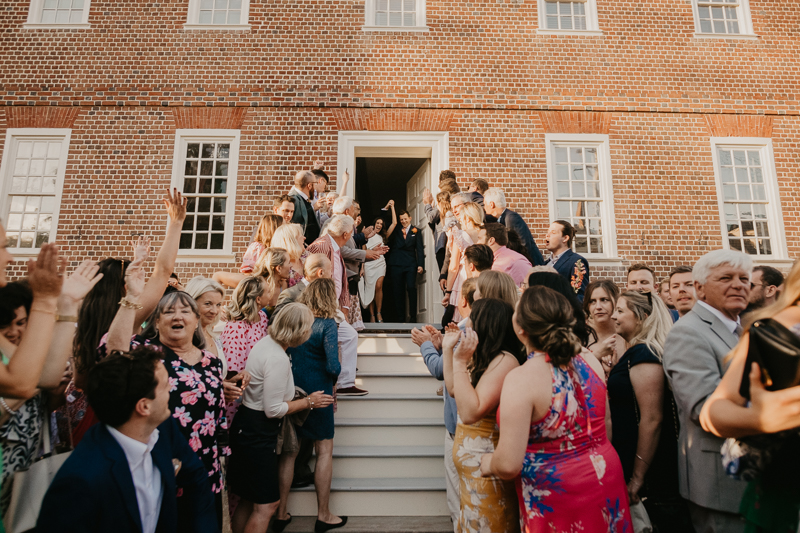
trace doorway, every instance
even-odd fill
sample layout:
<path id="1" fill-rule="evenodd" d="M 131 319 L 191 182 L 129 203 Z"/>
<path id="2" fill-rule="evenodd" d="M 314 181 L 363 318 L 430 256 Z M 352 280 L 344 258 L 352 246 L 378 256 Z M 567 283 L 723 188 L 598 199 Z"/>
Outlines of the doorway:
<path id="1" fill-rule="evenodd" d="M 442 296 L 438 284 L 439 271 L 435 256 L 433 234 L 428 225 L 422 202 L 422 191 L 428 187 L 434 195 L 439 191 L 437 186 L 439 171 L 448 168 L 448 134 L 444 132 L 339 132 L 338 168 L 350 170 L 352 177 L 345 193 L 356 198 L 361 205 L 364 224 L 371 224 L 377 216 L 383 216 L 386 222 L 391 223 L 391 213 L 381 211 L 389 199 L 394 199 L 397 212 L 404 209 L 409 212 L 413 223 L 423 234 L 425 253 L 425 273 L 417 278 L 417 322 L 440 323 L 444 309 L 440 304 Z M 384 292 L 388 294 L 388 279 L 384 279 Z M 387 310 L 390 302 L 385 299 L 383 307 Z"/>

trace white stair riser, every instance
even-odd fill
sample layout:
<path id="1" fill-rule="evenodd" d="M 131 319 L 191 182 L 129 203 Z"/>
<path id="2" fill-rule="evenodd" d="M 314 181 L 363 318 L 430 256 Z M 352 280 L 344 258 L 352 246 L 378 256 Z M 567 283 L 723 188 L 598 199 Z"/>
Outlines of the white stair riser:
<path id="1" fill-rule="evenodd" d="M 349 516 L 421 516 L 444 516 L 449 515 L 445 491 L 407 491 L 340 492 L 332 491 L 330 498 L 330 510 L 335 514 Z M 316 496 L 313 491 L 309 492 L 292 492 L 289 497 L 288 512 L 295 516 L 317 516 L 317 510 Z"/>
<path id="2" fill-rule="evenodd" d="M 440 398 L 428 400 L 370 400 L 364 399 L 339 401 L 337 415 L 346 418 L 443 418 L 444 410 L 444 402 Z"/>
<path id="3" fill-rule="evenodd" d="M 333 462 L 333 478 L 415 478 L 445 476 L 443 452 L 441 457 L 334 457 Z M 316 462 L 312 461 L 311 465 L 312 471 Z"/>
<path id="4" fill-rule="evenodd" d="M 395 372 L 423 374 L 428 373 L 428 369 L 424 362 L 422 356 L 404 355 L 359 355 L 357 359 L 357 367 L 359 372 Z"/>
<path id="5" fill-rule="evenodd" d="M 386 338 L 360 337 L 358 345 L 358 354 L 375 353 L 408 354 L 420 354 L 420 348 L 412 342 L 410 338 Z"/>
<path id="6" fill-rule="evenodd" d="M 443 446 L 445 429 L 443 425 L 439 427 L 435 426 L 339 426 L 335 428 L 334 446 L 435 446 L 440 444 Z"/>
<path id="7" fill-rule="evenodd" d="M 392 376 L 356 376 L 356 385 L 373 393 L 410 394 L 435 394 L 437 390 L 443 382 L 437 380 L 429 375 L 407 376 L 398 377 Z"/>

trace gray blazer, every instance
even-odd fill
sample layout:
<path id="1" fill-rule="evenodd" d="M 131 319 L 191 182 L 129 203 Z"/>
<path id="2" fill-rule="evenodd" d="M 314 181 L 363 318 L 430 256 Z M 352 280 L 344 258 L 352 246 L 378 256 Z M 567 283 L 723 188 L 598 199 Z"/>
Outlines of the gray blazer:
<path id="1" fill-rule="evenodd" d="M 300 281 L 293 286 L 282 291 L 280 294 L 274 310 L 273 311 L 271 320 L 273 320 L 284 307 L 289 304 L 297 301 L 307 286 L 304 281 Z"/>
<path id="2" fill-rule="evenodd" d="M 686 499 L 700 506 L 719 511 L 737 513 L 747 482 L 737 481 L 726 475 L 722 464 L 720 450 L 724 440 L 704 431 L 700 425 L 699 416 L 706 399 L 714 392 L 728 366 L 723 360 L 738 342 L 737 336 L 729 331 L 722 321 L 698 303 L 692 311 L 676 322 L 668 336 L 663 356 L 663 365 L 676 401 L 680 423 L 680 432 L 678 448 L 680 493 Z"/>

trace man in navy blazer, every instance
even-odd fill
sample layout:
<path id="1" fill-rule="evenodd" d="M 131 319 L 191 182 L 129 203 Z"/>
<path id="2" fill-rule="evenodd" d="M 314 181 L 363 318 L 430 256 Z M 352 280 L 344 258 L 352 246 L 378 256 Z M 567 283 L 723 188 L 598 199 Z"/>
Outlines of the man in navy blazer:
<path id="1" fill-rule="evenodd" d="M 575 232 L 573 227 L 568 221 L 558 220 L 551 224 L 545 239 L 546 249 L 551 252 L 551 256 L 546 264 L 554 267 L 558 273 L 567 279 L 581 302 L 583 301 L 585 290 L 589 283 L 590 270 L 588 261 L 580 255 L 572 251 L 571 247 Z"/>
<path id="2" fill-rule="evenodd" d="M 484 209 L 487 214 L 496 217 L 498 222 L 517 233 L 521 239 L 527 250 L 530 258 L 535 266 L 541 265 L 545 264 L 543 257 L 537 245 L 527 224 L 519 214 L 506 208 L 506 199 L 502 189 L 493 187 L 488 189 L 484 196 Z"/>
<path id="3" fill-rule="evenodd" d="M 391 286 L 399 321 L 405 320 L 404 304 L 406 295 L 408 295 L 408 309 L 409 321 L 415 322 L 417 312 L 417 299 L 416 276 L 424 271 L 424 245 L 422 232 L 411 224 L 411 216 L 404 210 L 399 213 L 400 228 L 395 230 L 390 237 L 388 245 L 390 251 L 387 263 L 387 273 L 391 280 Z"/>
<path id="4" fill-rule="evenodd" d="M 144 346 L 125 355 L 113 354 L 91 369 L 86 392 L 88 400 L 100 422 L 90 429 L 57 473 L 43 500 L 36 528 L 37 533 L 107 533 L 165 533 L 179 531 L 219 533 L 215 504 L 204 465 L 180 432 L 169 408 L 169 379 L 159 351 Z M 180 488 L 186 511 L 178 516 L 176 497 Z"/>

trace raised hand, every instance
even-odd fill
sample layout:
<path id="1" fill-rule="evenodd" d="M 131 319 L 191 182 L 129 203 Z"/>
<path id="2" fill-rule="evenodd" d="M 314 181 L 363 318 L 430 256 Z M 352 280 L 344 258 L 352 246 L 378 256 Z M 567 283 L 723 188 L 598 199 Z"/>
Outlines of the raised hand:
<path id="1" fill-rule="evenodd" d="M 171 222 L 182 223 L 186 217 L 187 199 L 181 195 L 177 188 L 173 188 L 171 192 L 168 190 L 164 199 L 164 203 L 168 213 Z"/>
<path id="2" fill-rule="evenodd" d="M 314 163 L 313 169 L 316 170 L 320 170 L 324 168 L 325 164 L 325 162 L 321 160 L 316 160 Z"/>
<path id="3" fill-rule="evenodd" d="M 470 361 L 477 347 L 478 341 L 478 337 L 474 330 L 468 327 L 463 333 L 461 337 L 461 341 L 455 350 L 454 355 L 454 359 L 466 362 Z"/>
<path id="4" fill-rule="evenodd" d="M 393 208 L 395 204 L 394 200 L 389 200 L 385 208 L 383 209 L 386 209 Z"/>
<path id="5" fill-rule="evenodd" d="M 149 258 L 151 250 L 151 240 L 149 236 L 140 235 L 134 240 L 130 241 L 130 244 L 133 249 L 133 261 L 130 265 L 140 266 Z"/>
<path id="6" fill-rule="evenodd" d="M 443 337 L 442 344 L 443 350 L 452 350 L 456 345 L 459 341 L 461 337 L 461 332 L 458 327 L 453 324 L 447 326 L 445 335 Z M 454 328 L 450 326 L 455 326 Z"/>
<path id="7" fill-rule="evenodd" d="M 128 299 L 135 298 L 133 299 L 139 298 L 144 290 L 145 282 L 145 275 L 143 267 L 132 267 L 130 264 L 125 274 L 125 280 L 126 296 Z"/>
<path id="8" fill-rule="evenodd" d="M 53 244 L 43 244 L 39 254 L 37 260 L 28 260 L 27 265 L 29 285 L 34 297 L 49 298 L 57 298 L 61 293 L 63 282 L 63 276 L 65 268 L 64 260 L 60 257 L 57 245 Z"/>
<path id="9" fill-rule="evenodd" d="M 433 198 L 432 194 L 428 188 L 423 189 L 423 203 L 429 205 L 433 204 Z"/>
<path id="10" fill-rule="evenodd" d="M 364 228 L 363 228 L 362 232 L 364 235 L 366 239 L 368 239 L 375 235 L 375 230 L 373 226 L 368 226 Z"/>
<path id="11" fill-rule="evenodd" d="M 69 299 L 73 302 L 80 302 L 88 293 L 103 277 L 103 273 L 98 273 L 99 269 L 99 265 L 93 261 L 87 259 L 82 262 L 69 277 L 63 280 L 60 297 Z"/>

